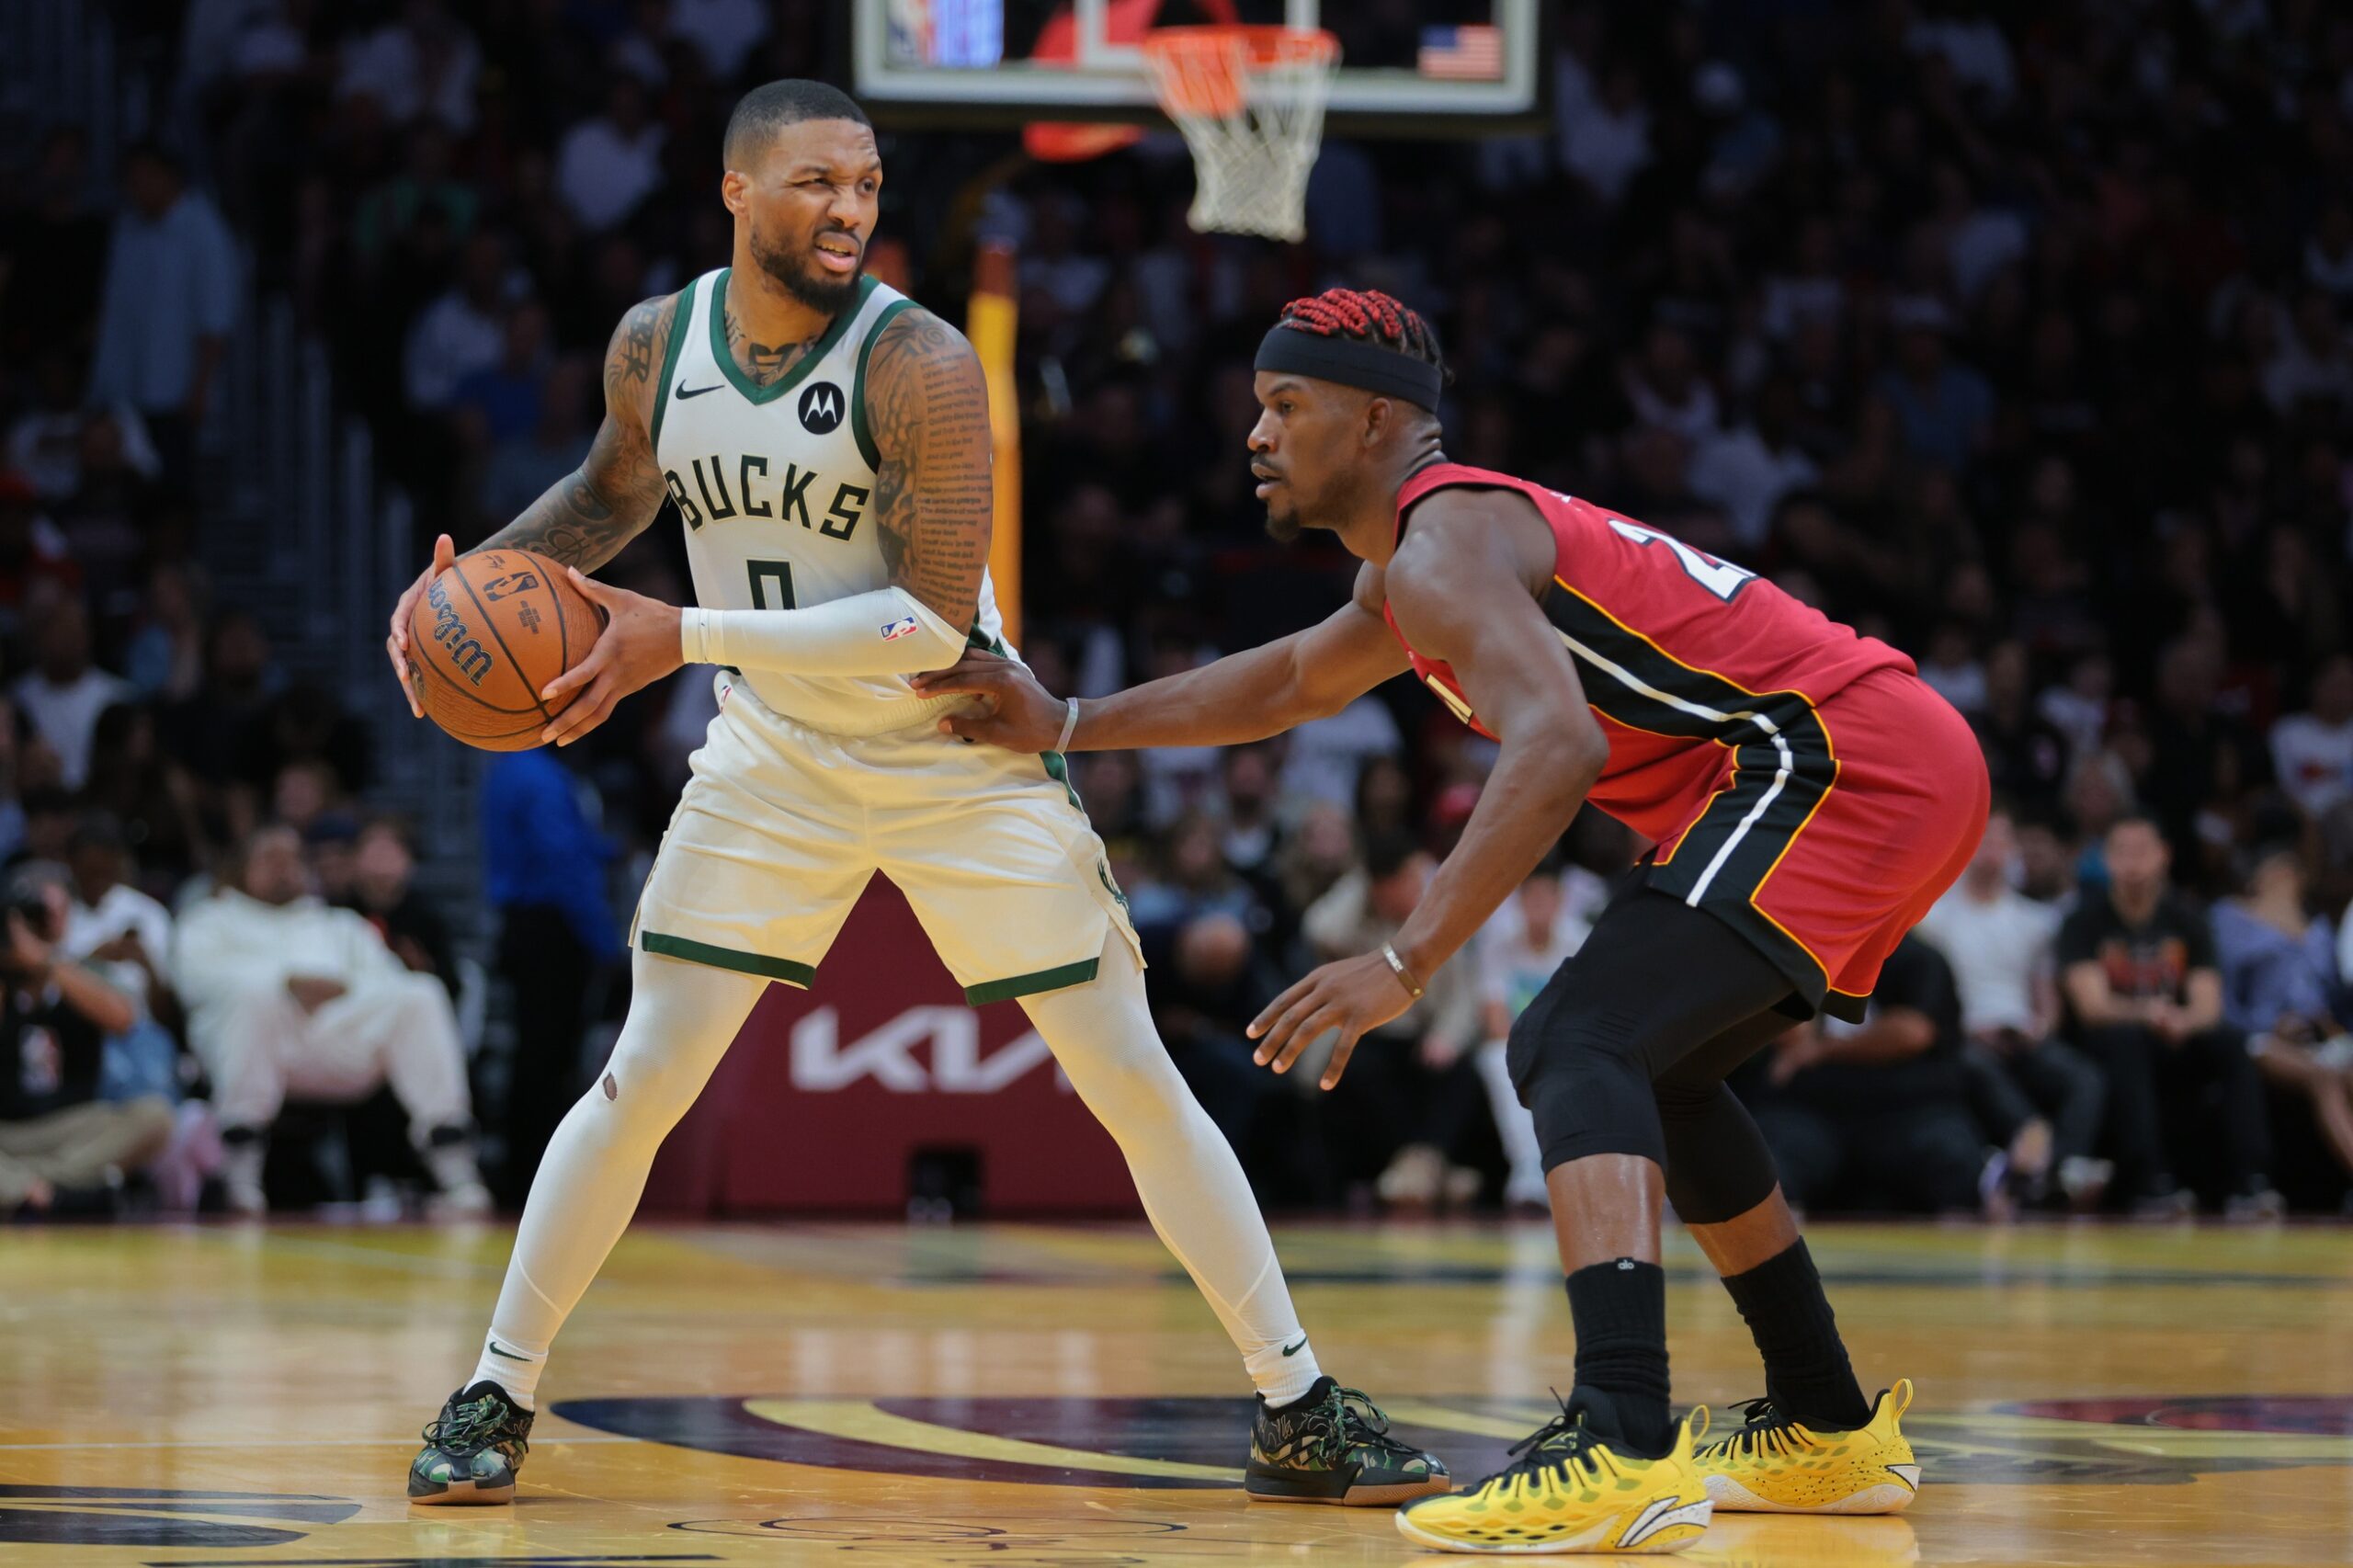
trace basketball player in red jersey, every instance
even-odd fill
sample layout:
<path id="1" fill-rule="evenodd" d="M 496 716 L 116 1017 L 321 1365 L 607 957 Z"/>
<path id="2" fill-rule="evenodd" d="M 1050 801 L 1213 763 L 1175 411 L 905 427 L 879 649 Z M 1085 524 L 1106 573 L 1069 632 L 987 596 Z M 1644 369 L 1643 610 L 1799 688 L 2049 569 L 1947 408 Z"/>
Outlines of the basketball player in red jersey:
<path id="1" fill-rule="evenodd" d="M 1420 1501 L 1400 1514 L 1400 1528 L 1422 1544 L 1461 1551 L 1666 1551 L 1697 1539 L 1713 1505 L 1781 1511 L 1887 1512 L 1910 1501 L 1919 1469 L 1897 1426 L 1910 1385 L 1866 1402 L 1756 1125 L 1722 1080 L 1740 1061 L 1815 1012 L 1859 1020 L 1883 960 L 1970 859 L 1987 813 L 1988 779 L 1971 731 L 1896 650 L 1831 621 L 1761 578 L 1591 503 L 1445 460 L 1436 409 L 1443 377 L 1436 338 L 1421 317 L 1383 294 L 1336 290 L 1290 305 L 1258 350 L 1251 463 L 1277 539 L 1328 528 L 1362 562 L 1351 604 L 1309 630 L 1185 674 L 1086 702 L 1051 698 L 1022 667 L 974 656 L 918 684 L 992 698 L 990 712 L 946 722 L 964 737 L 1030 751 L 1247 743 L 1332 712 L 1408 667 L 1501 750 L 1468 828 L 1392 945 L 1318 969 L 1276 1000 L 1251 1027 L 1260 1062 L 1284 1071 L 1313 1040 L 1336 1030 L 1323 1085 L 1336 1083 L 1359 1036 L 1401 1014 L 1529 872 L 1587 799 L 1657 844 L 1572 958 L 1512 1028 L 1508 1061 L 1540 1136 L 1577 1341 L 1574 1392 L 1507 1470 L 1473 1490 Z M 1768 1385 L 1744 1428 L 1696 1450 L 1696 1423 L 1671 1423 L 1658 1222 L 1670 1198 L 1751 1325 Z"/>

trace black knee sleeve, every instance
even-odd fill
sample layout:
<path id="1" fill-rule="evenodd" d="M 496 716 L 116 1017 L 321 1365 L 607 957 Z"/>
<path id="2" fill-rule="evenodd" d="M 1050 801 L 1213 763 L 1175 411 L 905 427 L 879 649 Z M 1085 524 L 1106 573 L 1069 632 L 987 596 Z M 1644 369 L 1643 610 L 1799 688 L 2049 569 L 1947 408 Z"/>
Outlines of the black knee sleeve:
<path id="1" fill-rule="evenodd" d="M 1717 1224 L 1734 1219 L 1768 1199 L 1779 1180 L 1776 1165 L 1759 1130 L 1734 1095 L 1722 1082 L 1699 1085 L 1662 1082 L 1654 1087 L 1666 1155 L 1665 1189 L 1677 1218 L 1687 1224 Z"/>
<path id="2" fill-rule="evenodd" d="M 1520 1101 L 1532 1114 L 1546 1171 L 1573 1159 L 1608 1153 L 1630 1154 L 1670 1165 L 1652 1083 L 1788 998 L 1790 985 L 1765 958 L 1717 918 L 1662 893 L 1639 888 L 1610 904 L 1582 948 L 1540 993 L 1511 1029 L 1506 1058 Z M 1712 1080 L 1730 1068 L 1711 1060 L 1688 1064 Z"/>
<path id="3" fill-rule="evenodd" d="M 1506 1062 L 1521 1104 L 1531 1112 L 1546 1172 L 1569 1160 L 1604 1153 L 1634 1154 L 1665 1165 L 1666 1154 L 1641 1047 L 1641 1017 L 1634 1013 L 1598 1006 L 1550 986 L 1515 1022 L 1507 1042 Z"/>

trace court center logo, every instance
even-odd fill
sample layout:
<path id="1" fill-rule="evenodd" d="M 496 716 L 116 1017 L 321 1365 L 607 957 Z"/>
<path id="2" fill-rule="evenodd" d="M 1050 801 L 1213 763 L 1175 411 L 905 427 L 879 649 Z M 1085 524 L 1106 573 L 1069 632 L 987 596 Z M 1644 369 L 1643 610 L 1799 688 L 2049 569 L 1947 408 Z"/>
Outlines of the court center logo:
<path id="1" fill-rule="evenodd" d="M 805 428 L 813 434 L 821 436 L 829 434 L 838 427 L 847 411 L 846 399 L 840 388 L 829 381 L 813 382 L 802 392 L 798 404 L 799 416 Z"/>
<path id="2" fill-rule="evenodd" d="M 706 1451 L 821 1468 L 951 1480 L 1107 1488 L 1216 1489 L 1240 1486 L 1249 1434 L 1250 1401 L 1228 1398 L 990 1398 L 797 1399 L 782 1397 L 687 1397 L 571 1401 L 554 1406 L 556 1415 L 602 1431 Z M 2187 1484 L 2204 1475 L 2313 1466 L 2353 1466 L 2353 1396 L 2045 1401 L 1947 1414 L 1914 1410 L 1904 1426 L 1931 1483 L 2032 1485 Z M 1384 1405 L 1400 1439 L 1441 1454 L 1458 1475 L 1483 1475 L 1507 1463 L 1506 1447 L 1551 1414 L 1538 1403 L 1437 1394 Z"/>

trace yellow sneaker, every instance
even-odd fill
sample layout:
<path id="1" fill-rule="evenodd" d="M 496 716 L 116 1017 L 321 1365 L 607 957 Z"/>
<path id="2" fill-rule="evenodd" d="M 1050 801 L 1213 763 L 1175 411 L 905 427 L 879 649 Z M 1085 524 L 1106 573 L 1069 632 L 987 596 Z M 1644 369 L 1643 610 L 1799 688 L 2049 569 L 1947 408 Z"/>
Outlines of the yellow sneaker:
<path id="1" fill-rule="evenodd" d="M 1815 1431 L 1779 1414 L 1764 1399 L 1745 1405 L 1746 1424 L 1699 1449 L 1695 1460 L 1711 1503 L 1724 1510 L 1817 1514 L 1891 1514 L 1905 1508 L 1916 1492 L 1922 1471 L 1898 1424 L 1914 1399 L 1914 1386 L 1902 1379 L 1878 1398 L 1870 1422 L 1850 1431 Z"/>
<path id="2" fill-rule="evenodd" d="M 1706 1430 L 1707 1412 L 1697 1409 L 1679 1428 L 1671 1454 L 1656 1460 L 1620 1456 L 1584 1426 L 1583 1412 L 1564 1406 L 1562 1415 L 1512 1449 L 1517 1462 L 1469 1491 L 1415 1500 L 1396 1513 L 1397 1528 L 1418 1545 L 1445 1551 L 1527 1555 L 1572 1552 L 1646 1553 L 1671 1551 L 1695 1542 L 1706 1529 L 1711 1508 L 1695 1458 L 1694 1444 Z"/>

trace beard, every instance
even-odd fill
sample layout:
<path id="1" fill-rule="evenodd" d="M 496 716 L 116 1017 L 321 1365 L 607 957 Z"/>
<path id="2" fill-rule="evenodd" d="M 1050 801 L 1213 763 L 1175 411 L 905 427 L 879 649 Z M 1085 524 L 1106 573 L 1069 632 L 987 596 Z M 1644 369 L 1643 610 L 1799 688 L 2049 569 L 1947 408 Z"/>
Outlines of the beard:
<path id="1" fill-rule="evenodd" d="M 767 242 L 756 226 L 749 236 L 749 248 L 755 260 L 766 273 L 798 301 L 820 312 L 837 313 L 854 302 L 863 274 L 864 253 L 861 249 L 858 267 L 847 275 L 836 276 L 816 267 L 805 251 L 795 253 Z"/>
<path id="2" fill-rule="evenodd" d="M 1265 525 L 1266 533 L 1277 542 L 1288 545 L 1297 541 L 1305 530 L 1296 509 L 1279 513 L 1269 507 Z"/>

